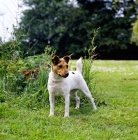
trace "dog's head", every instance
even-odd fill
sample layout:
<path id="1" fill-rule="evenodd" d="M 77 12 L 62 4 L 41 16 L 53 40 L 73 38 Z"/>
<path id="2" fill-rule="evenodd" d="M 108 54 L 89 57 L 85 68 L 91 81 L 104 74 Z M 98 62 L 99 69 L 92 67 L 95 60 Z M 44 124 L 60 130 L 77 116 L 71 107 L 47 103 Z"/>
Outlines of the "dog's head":
<path id="1" fill-rule="evenodd" d="M 59 75 L 60 76 L 65 78 L 68 77 L 69 74 L 68 69 L 68 63 L 71 58 L 71 55 L 67 56 L 62 57 L 64 58 L 60 58 L 57 56 L 53 56 L 52 59 L 52 65 L 53 63 L 52 68 L 53 72 Z"/>

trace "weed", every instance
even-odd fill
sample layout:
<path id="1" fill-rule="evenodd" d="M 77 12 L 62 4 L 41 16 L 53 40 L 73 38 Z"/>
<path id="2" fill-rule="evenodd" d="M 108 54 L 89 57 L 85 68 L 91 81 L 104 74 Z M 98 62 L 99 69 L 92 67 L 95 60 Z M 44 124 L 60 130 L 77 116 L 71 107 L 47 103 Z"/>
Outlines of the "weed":
<path id="1" fill-rule="evenodd" d="M 96 55 L 95 52 L 96 46 L 94 44 L 94 40 L 98 31 L 99 27 L 98 29 L 94 31 L 94 35 L 92 39 L 91 40 L 91 45 L 88 49 L 88 56 L 83 59 L 83 76 L 90 90 L 93 89 L 91 85 L 92 82 L 95 74 L 93 73 L 92 72 L 92 64 L 94 60 Z"/>
<path id="2" fill-rule="evenodd" d="M 99 28 L 96 30 L 94 30 L 94 34 L 92 38 L 91 39 L 91 46 L 88 48 L 87 53 L 88 55 L 84 57 L 83 62 L 83 76 L 91 92 L 95 99 L 95 101 L 98 106 L 105 105 L 106 105 L 106 102 L 98 97 L 97 98 L 96 83 L 96 76 L 97 72 L 94 70 L 93 69 L 93 63 L 96 58 L 97 54 L 95 52 L 96 47 L 95 44 L 95 38 L 98 32 Z M 81 95 L 82 97 L 82 102 L 83 100 L 82 104 L 84 103 L 85 105 L 88 99 L 85 96 Z"/>

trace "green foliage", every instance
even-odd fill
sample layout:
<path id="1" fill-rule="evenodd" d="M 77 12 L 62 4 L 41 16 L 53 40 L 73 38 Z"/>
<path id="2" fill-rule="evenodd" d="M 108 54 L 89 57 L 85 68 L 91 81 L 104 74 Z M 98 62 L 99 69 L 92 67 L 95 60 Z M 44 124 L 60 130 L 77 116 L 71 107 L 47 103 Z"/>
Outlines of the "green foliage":
<path id="1" fill-rule="evenodd" d="M 26 86 L 24 88 L 23 93 L 21 97 L 20 104 L 19 102 L 20 106 L 24 106 L 32 109 L 36 109 L 49 106 L 49 104 L 48 97 L 49 97 L 47 89 L 47 85 L 49 70 L 50 69 L 46 67 L 44 68 L 41 67 L 40 70 L 39 75 L 38 75 L 36 80 L 32 82 L 31 79 L 26 82 Z"/>
<path id="2" fill-rule="evenodd" d="M 22 102 L 27 102 L 26 105 L 26 106 L 35 107 L 39 100 L 40 103 L 40 98 L 42 99 L 41 101 L 41 105 L 39 103 L 39 107 L 40 106 L 44 105 L 44 101 L 46 101 L 46 98 L 43 97 L 47 96 L 48 99 L 48 97 L 46 89 L 46 85 L 48 77 L 48 73 L 49 71 L 47 65 L 48 64 L 50 63 L 50 55 L 51 55 L 56 52 L 47 46 L 43 54 L 35 56 L 29 57 L 22 59 L 20 57 L 17 59 L 16 60 L 14 59 L 9 60 L 9 57 L 5 58 L 5 60 L 1 59 L 0 62 L 1 73 L 0 84 L 0 102 L 5 102 L 6 100 L 10 100 L 10 98 L 20 97 L 21 95 Z M 32 82 L 32 80 L 27 81 L 24 81 L 24 76 L 22 73 L 23 70 L 32 70 L 40 66 L 40 70 L 36 81 Z M 29 103 L 32 102 L 33 100 L 33 103 Z M 4 61 L 5 63 L 5 64 L 3 63 Z M 43 99 L 43 103 L 42 101 Z"/>
<path id="3" fill-rule="evenodd" d="M 28 47 L 33 49 L 28 53 L 31 54 L 31 55 L 35 53 L 38 54 L 38 53 L 42 53 L 45 47 L 48 44 L 49 40 L 57 51 L 59 41 L 60 41 L 63 35 L 67 32 L 68 20 L 70 21 L 72 20 L 70 17 L 71 11 L 70 13 L 71 7 L 68 5 L 66 0 L 57 1 L 53 0 L 40 0 L 42 1 L 34 0 L 28 1 L 24 0 L 24 3 L 28 6 L 33 8 L 31 8 L 23 12 L 24 16 L 22 18 L 22 22 L 21 20 L 20 26 L 24 28 L 25 30 L 22 31 L 23 35 L 25 32 L 25 34 L 28 33 L 27 39 L 27 43 L 25 39 L 23 43 L 27 45 L 22 47 L 25 51 L 26 52 Z M 37 43 L 36 44 L 36 45 L 33 44 Z"/>
<path id="4" fill-rule="evenodd" d="M 56 49 L 58 54 L 62 55 L 67 54 L 74 52 L 74 57 L 84 56 L 85 52 L 84 50 L 90 46 L 89 39 L 92 35 L 94 29 L 101 27 L 101 29 L 98 34 L 96 38 L 97 49 L 96 50 L 99 54 L 98 58 L 113 59 L 124 59 L 131 58 L 135 59 L 135 52 L 137 49 L 135 44 L 131 44 L 130 40 L 132 33 L 132 25 L 136 18 L 136 13 L 137 5 L 134 0 L 120 1 L 114 1 L 108 0 L 104 1 L 84 0 L 77 0 L 76 5 L 71 4 L 68 0 L 62 0 L 58 1 L 52 0 L 24 0 L 25 5 L 31 7 L 23 12 L 23 16 L 20 23 L 20 28 L 25 29 L 21 31 L 21 34 L 25 34 L 27 35 L 25 39 L 21 41 L 23 43 L 22 48 L 24 52 L 28 52 L 28 47 L 30 50 L 29 55 L 38 54 L 42 53 L 46 45 L 50 43 L 50 45 Z M 130 51 L 133 54 L 129 54 Z"/>
<path id="5" fill-rule="evenodd" d="M 99 34 L 96 41 L 98 48 L 97 46 L 97 50 L 99 54 L 99 58 L 112 59 L 129 59 L 130 56 L 133 59 L 137 59 L 135 58 L 134 57 L 135 53 L 135 49 L 133 50 L 131 50 L 132 47 L 136 47 L 136 45 L 131 43 L 130 41 L 132 33 L 132 23 L 135 21 L 136 17 L 136 9 L 137 5 L 136 5 L 135 1 L 131 1 L 129 0 L 127 1 L 117 1 L 112 3 L 111 1 L 109 2 L 107 2 L 107 6 L 110 5 L 108 11 L 107 9 L 103 11 L 103 14 L 98 13 L 98 21 L 100 25 L 101 29 L 99 32 Z"/>
<path id="6" fill-rule="evenodd" d="M 22 43 L 18 41 L 17 36 L 16 37 L 11 40 L 12 41 L 5 42 L 1 41 L 0 44 L 0 83 L 1 83 L 0 87 L 0 91 L 1 95 L 0 96 L 2 97 L 0 101 L 4 101 L 7 94 L 9 94 L 11 95 L 15 93 L 13 92 L 18 93 L 21 89 L 21 88 L 23 77 L 20 72 L 20 68 L 23 66 L 23 62 L 21 60 L 22 56 L 22 52 L 20 50 L 20 43 Z"/>
<path id="7" fill-rule="evenodd" d="M 138 45 L 138 18 L 135 22 L 134 24 L 133 22 L 133 32 L 132 36 L 131 41 L 134 42 Z"/>

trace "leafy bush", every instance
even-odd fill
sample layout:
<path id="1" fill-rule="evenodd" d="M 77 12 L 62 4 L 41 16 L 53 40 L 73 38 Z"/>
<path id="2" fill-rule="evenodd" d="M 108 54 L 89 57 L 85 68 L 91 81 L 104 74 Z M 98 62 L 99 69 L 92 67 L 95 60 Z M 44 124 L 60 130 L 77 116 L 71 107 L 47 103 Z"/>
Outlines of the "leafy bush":
<path id="1" fill-rule="evenodd" d="M 20 30 L 17 30 L 18 27 L 13 25 L 14 30 L 11 34 L 12 38 L 10 41 L 6 42 L 0 40 L 0 102 L 6 102 L 7 100 L 12 101 L 19 105 L 22 102 L 22 106 L 26 106 L 32 108 L 36 107 L 37 106 L 44 106 L 46 100 L 47 100 L 48 96 L 47 92 L 46 87 L 48 76 L 48 71 L 47 65 L 50 61 L 50 55 L 54 54 L 55 52 L 53 49 L 48 46 L 45 49 L 44 53 L 40 55 L 36 55 L 27 57 L 24 56 L 27 55 L 22 53 L 24 52 L 20 49 L 22 44 L 21 42 L 25 39 L 28 33 L 24 34 L 21 33 L 22 30 L 24 30 L 24 27 L 21 27 Z M 32 82 L 31 80 L 25 81 L 24 80 L 24 76 L 22 73 L 23 70 L 32 70 L 39 67 L 40 69 L 36 80 Z M 29 48 L 27 52 L 28 53 L 32 48 Z"/>
<path id="2" fill-rule="evenodd" d="M 6 59 L 1 59 L 0 64 L 0 69 L 2 74 L 0 76 L 1 76 L 0 83 L 0 102 L 3 102 L 7 100 L 12 96 L 13 97 L 17 97 L 21 96 L 21 101 L 25 102 L 24 103 L 24 106 L 33 107 L 38 103 L 40 103 L 40 99 L 41 100 L 41 106 L 44 102 L 45 101 L 42 102 L 45 98 L 44 98 L 46 91 L 46 85 L 48 77 L 48 73 L 49 71 L 46 64 L 50 62 L 50 54 L 51 56 L 54 52 L 50 47 L 46 47 L 44 54 L 27 57 L 23 59 L 20 58 L 16 59 L 16 62 L 14 59 L 10 59 L 10 61 L 6 56 Z M 24 76 L 21 72 L 23 71 L 21 70 L 31 70 L 36 68 L 39 67 L 40 69 L 40 71 L 36 80 L 34 82 L 30 81 L 32 80 L 24 81 Z"/>
<path id="3" fill-rule="evenodd" d="M 47 83 L 48 78 L 49 70 L 48 68 L 42 68 L 41 66 L 40 71 L 38 75 L 36 80 L 32 82 L 31 79 L 26 82 L 26 85 L 24 89 L 23 93 L 21 97 L 21 102 L 20 102 L 21 104 L 19 105 L 27 106 L 28 108 L 37 109 L 35 108 L 45 107 L 49 104 L 48 101 Z"/>
<path id="4" fill-rule="evenodd" d="M 23 93 L 21 97 L 21 105 L 26 106 L 29 108 L 35 109 L 40 107 L 44 107 L 48 104 L 48 100 L 47 83 L 49 71 L 50 70 L 47 64 L 50 63 L 51 57 L 49 57 L 55 53 L 56 52 L 51 49 L 52 48 L 46 47 L 45 51 L 46 52 L 40 55 L 30 56 L 28 57 L 24 60 L 25 64 L 23 70 L 26 69 L 26 71 L 29 67 L 29 69 L 33 69 L 39 67 L 40 69 L 39 73 L 38 74 L 36 79 L 32 82 L 32 79 L 29 79 L 29 80 L 25 82 L 25 86 L 23 92 L 21 93 Z"/>

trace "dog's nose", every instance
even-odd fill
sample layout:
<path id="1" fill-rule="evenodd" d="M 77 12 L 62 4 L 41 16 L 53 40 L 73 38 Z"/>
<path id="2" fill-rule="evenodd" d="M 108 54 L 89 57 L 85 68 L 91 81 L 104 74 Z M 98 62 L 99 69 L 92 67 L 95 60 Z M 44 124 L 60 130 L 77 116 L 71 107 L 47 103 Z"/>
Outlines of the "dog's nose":
<path id="1" fill-rule="evenodd" d="M 69 73 L 70 72 L 66 72 L 65 77 L 65 78 L 68 77 Z"/>

